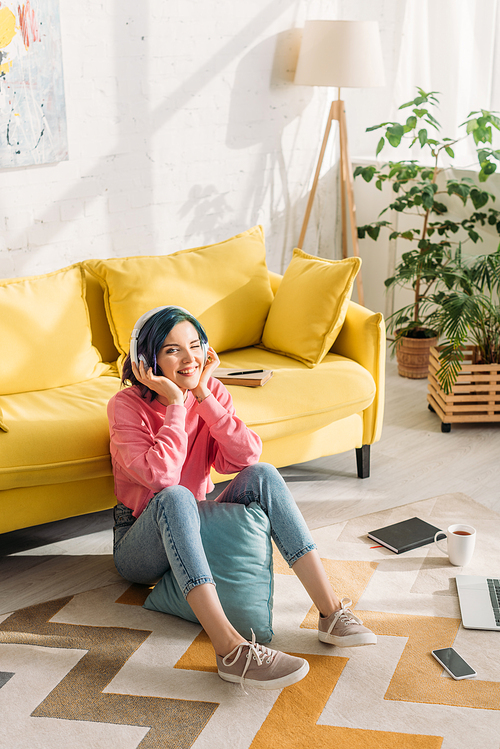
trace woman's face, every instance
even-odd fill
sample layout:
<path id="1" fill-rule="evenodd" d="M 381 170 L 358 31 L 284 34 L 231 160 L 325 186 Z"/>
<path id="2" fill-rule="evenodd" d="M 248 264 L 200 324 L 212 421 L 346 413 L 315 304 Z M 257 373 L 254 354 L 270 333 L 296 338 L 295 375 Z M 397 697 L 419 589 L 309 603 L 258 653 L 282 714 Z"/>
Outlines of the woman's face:
<path id="1" fill-rule="evenodd" d="M 204 355 L 198 333 L 190 321 L 184 321 L 175 325 L 165 339 L 157 355 L 157 363 L 164 376 L 174 382 L 183 390 L 193 389 L 198 385 L 204 365 Z"/>

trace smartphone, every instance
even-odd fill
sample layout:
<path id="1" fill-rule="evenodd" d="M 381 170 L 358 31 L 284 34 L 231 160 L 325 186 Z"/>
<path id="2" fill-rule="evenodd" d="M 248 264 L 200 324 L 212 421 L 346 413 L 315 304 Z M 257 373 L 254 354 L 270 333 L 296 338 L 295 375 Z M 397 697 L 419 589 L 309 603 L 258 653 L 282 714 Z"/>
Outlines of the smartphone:
<path id="1" fill-rule="evenodd" d="M 448 673 L 456 680 L 471 678 L 474 678 L 477 674 L 467 662 L 451 647 L 437 649 L 432 651 L 432 654 Z"/>

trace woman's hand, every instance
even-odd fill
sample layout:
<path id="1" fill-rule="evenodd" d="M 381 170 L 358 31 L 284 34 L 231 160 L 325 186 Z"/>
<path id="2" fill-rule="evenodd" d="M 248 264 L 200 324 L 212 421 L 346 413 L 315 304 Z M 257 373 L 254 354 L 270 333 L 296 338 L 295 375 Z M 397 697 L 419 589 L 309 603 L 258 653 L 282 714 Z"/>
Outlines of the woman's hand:
<path id="1" fill-rule="evenodd" d="M 147 370 L 142 360 L 141 360 L 138 367 L 132 361 L 132 369 L 135 376 L 139 382 L 155 392 L 160 396 L 160 401 L 165 405 L 183 405 L 184 401 L 184 392 L 171 380 L 163 376 L 154 375 L 151 366 Z"/>
<path id="2" fill-rule="evenodd" d="M 212 347 L 209 347 L 207 353 L 207 357 L 198 385 L 195 387 L 191 391 L 198 402 L 202 402 L 211 392 L 208 388 L 208 381 L 221 362 L 220 361 L 216 352 Z"/>

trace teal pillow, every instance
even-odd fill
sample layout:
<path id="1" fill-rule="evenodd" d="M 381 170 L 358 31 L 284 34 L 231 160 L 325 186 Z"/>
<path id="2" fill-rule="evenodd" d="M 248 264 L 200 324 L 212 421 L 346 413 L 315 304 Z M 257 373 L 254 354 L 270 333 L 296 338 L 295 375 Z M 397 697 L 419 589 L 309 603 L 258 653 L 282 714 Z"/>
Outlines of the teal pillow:
<path id="1" fill-rule="evenodd" d="M 268 643 L 272 637 L 273 577 L 272 549 L 269 519 L 257 502 L 252 502 L 247 506 L 240 504 L 220 503 L 207 499 L 199 504 L 202 542 L 216 585 L 219 598 L 228 619 L 239 633 L 247 639 L 251 640 L 253 630 L 259 643 Z M 170 614 L 198 623 L 197 619 L 182 593 L 170 569 L 156 585 L 144 603 L 145 608 Z"/>

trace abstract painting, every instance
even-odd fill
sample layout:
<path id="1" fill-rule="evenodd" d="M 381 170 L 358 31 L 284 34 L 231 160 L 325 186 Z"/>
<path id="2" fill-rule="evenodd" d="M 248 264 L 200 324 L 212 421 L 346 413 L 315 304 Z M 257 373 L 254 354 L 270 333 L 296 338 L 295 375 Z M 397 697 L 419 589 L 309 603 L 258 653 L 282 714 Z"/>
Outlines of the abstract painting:
<path id="1" fill-rule="evenodd" d="M 0 168 L 20 167 L 68 160 L 68 153 L 59 8 L 59 0 L 0 0 Z"/>

